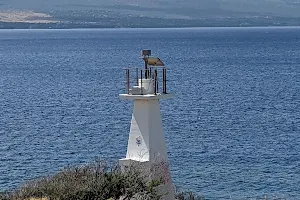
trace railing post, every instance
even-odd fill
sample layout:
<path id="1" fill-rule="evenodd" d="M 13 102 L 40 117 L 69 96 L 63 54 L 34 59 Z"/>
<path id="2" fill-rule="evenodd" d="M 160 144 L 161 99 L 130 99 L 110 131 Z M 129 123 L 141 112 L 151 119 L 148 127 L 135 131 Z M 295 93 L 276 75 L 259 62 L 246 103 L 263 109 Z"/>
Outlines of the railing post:
<path id="1" fill-rule="evenodd" d="M 165 83 L 164 85 L 165 79 L 165 72 L 163 68 L 162 73 L 162 80 L 163 78 L 162 83 L 163 93 L 165 93 Z"/>
<path id="2" fill-rule="evenodd" d="M 136 68 L 136 85 L 137 87 L 139 83 L 138 82 L 139 77 L 138 72 L 138 68 Z"/>
<path id="3" fill-rule="evenodd" d="M 130 73 L 129 69 L 126 69 L 126 83 L 127 81 L 126 86 L 127 94 L 129 94 L 130 84 Z"/>
<path id="4" fill-rule="evenodd" d="M 145 79 L 151 78 L 150 77 L 150 69 L 148 68 L 146 69 L 145 70 Z"/>
<path id="5" fill-rule="evenodd" d="M 167 69 L 165 69 L 165 94 L 167 94 Z"/>
<path id="6" fill-rule="evenodd" d="M 154 83 L 155 87 L 154 90 L 154 94 L 157 95 L 158 90 L 158 86 L 157 73 L 157 69 L 155 69 L 155 73 L 154 78 L 155 78 Z"/>
<path id="7" fill-rule="evenodd" d="M 159 88 L 158 85 L 159 87 L 158 82 L 158 72 L 156 68 L 156 75 L 157 79 L 156 86 L 157 90 L 156 88 L 157 94 L 159 92 L 158 89 Z"/>
<path id="8" fill-rule="evenodd" d="M 143 84 L 142 78 L 143 80 L 143 70 L 141 70 L 141 80 L 140 78 L 141 86 L 141 95 L 143 95 L 143 85 L 142 82 Z"/>
<path id="9" fill-rule="evenodd" d="M 148 71 L 148 57 L 146 57 L 148 56 L 144 57 L 145 65 L 145 79 L 149 78 L 148 77 L 148 73 L 147 75 Z"/>
<path id="10" fill-rule="evenodd" d="M 166 74 L 166 70 L 164 67 L 163 72 L 163 93 L 166 94 L 167 93 L 166 82 L 167 82 L 166 77 L 167 77 Z"/>

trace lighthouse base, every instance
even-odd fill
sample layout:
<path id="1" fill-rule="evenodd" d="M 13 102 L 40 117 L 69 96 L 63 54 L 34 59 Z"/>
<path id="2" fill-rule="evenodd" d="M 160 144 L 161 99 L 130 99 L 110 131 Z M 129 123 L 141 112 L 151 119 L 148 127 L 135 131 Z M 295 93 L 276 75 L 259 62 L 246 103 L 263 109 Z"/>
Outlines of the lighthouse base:
<path id="1" fill-rule="evenodd" d="M 124 172 L 132 170 L 138 171 L 145 180 L 146 181 L 161 181 L 161 185 L 157 186 L 153 188 L 159 196 L 163 196 L 159 199 L 164 200 L 175 200 L 174 188 L 175 188 L 173 184 L 172 183 L 171 177 L 169 171 L 169 167 L 167 163 L 163 161 L 159 163 L 152 163 L 152 165 L 150 161 L 141 162 L 124 158 L 126 159 L 120 159 L 119 162 L 121 169 Z"/>

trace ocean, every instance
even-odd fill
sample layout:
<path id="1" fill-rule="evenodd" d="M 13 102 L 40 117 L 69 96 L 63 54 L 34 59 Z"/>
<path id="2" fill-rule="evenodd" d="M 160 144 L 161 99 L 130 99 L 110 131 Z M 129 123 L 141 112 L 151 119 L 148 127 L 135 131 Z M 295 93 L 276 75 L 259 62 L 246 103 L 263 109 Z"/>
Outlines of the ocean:
<path id="1" fill-rule="evenodd" d="M 43 176 L 53 174 L 66 167 L 88 163 L 100 158 L 115 162 L 125 156 L 133 102 L 120 100 L 118 95 L 125 92 L 125 73 L 123 69 L 129 67 L 144 67 L 140 54 L 141 49 L 151 49 L 153 54 L 162 59 L 168 68 L 167 90 L 175 95 L 173 99 L 161 101 L 161 109 L 173 182 L 179 188 L 193 191 L 207 199 L 254 199 L 266 196 L 271 198 L 300 199 L 300 27 L 288 27 L 282 28 L 272 27 L 268 28 L 197 28 L 175 29 L 85 29 L 63 30 L 0 30 L 0 191 L 11 190 L 30 180 Z"/>

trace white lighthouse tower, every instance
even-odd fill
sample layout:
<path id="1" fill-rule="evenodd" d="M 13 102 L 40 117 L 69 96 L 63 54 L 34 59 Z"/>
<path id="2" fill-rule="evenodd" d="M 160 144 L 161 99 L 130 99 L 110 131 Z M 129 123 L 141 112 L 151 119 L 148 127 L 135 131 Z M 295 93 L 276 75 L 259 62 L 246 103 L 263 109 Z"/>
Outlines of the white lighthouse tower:
<path id="1" fill-rule="evenodd" d="M 135 86 L 131 87 L 130 84 L 130 70 L 126 69 L 126 94 L 120 94 L 120 99 L 134 100 L 134 107 L 131 122 L 126 158 L 119 160 L 121 166 L 127 166 L 133 163 L 139 163 L 144 167 L 149 169 L 151 168 L 155 168 L 152 178 L 160 178 L 163 180 L 163 184 L 160 188 L 165 195 L 162 199 L 167 200 L 174 200 L 174 190 L 170 174 L 168 162 L 166 146 L 160 111 L 159 100 L 164 99 L 171 98 L 171 94 L 167 94 L 166 85 L 166 69 L 163 63 L 159 58 L 151 57 L 151 50 L 143 50 L 142 53 L 143 59 L 145 63 L 145 69 L 135 69 Z M 159 90 L 159 85 L 161 85 L 161 93 Z"/>

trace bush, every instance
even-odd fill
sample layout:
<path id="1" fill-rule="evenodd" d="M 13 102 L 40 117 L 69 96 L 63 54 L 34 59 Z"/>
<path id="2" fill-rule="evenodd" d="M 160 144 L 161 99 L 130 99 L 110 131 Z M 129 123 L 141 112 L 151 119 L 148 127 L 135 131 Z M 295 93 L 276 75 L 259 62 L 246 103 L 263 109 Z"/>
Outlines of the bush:
<path id="1" fill-rule="evenodd" d="M 121 197 L 125 200 L 130 199 L 135 196 L 139 196 L 139 198 L 147 200 L 147 199 L 152 200 L 159 199 L 160 197 L 153 188 L 162 183 L 155 181 L 147 182 L 144 176 L 138 168 L 139 167 L 131 167 L 122 173 L 119 167 L 108 167 L 107 163 L 102 161 L 97 161 L 84 167 L 72 167 L 64 170 L 55 175 L 42 178 L 38 180 L 27 183 L 19 189 L 6 196 L 0 197 L 1 200 L 17 200 L 35 198 L 45 198 L 53 200 L 95 200 L 120 199 Z"/>
<path id="2" fill-rule="evenodd" d="M 148 181 L 151 174 L 156 172 L 147 173 L 143 167 L 138 165 L 133 165 L 127 168 L 122 171 L 118 166 L 110 167 L 106 162 L 98 160 L 88 165 L 79 167 L 69 167 L 54 175 L 41 178 L 27 183 L 18 189 L 10 193 L 0 193 L 0 200 L 120 200 L 118 199 L 126 200 L 133 199 L 131 198 L 146 200 L 158 200 L 163 196 L 157 193 L 156 188 L 164 182 L 164 178 L 162 176 L 160 179 Z M 194 193 L 188 192 L 182 192 L 175 195 L 177 200 L 204 200 L 204 198 L 197 197 Z"/>
<path id="3" fill-rule="evenodd" d="M 175 197 L 177 200 L 205 200 L 205 198 L 203 197 L 197 196 L 195 193 L 191 192 L 180 192 L 176 194 Z"/>
<path id="4" fill-rule="evenodd" d="M 7 193 L 1 192 L 0 193 L 0 200 L 9 200 L 8 195 Z"/>

